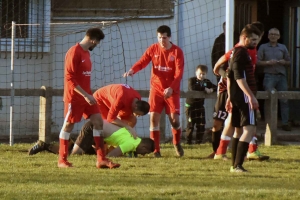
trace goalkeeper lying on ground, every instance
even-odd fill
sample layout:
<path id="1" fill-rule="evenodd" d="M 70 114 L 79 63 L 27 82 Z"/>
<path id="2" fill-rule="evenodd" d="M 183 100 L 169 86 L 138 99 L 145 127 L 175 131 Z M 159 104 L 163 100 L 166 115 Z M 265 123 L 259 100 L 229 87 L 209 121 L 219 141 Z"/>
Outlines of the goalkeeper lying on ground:
<path id="1" fill-rule="evenodd" d="M 103 132 L 104 140 L 107 145 L 116 147 L 106 154 L 109 157 L 116 157 L 124 155 L 126 153 L 132 152 L 143 155 L 151 153 L 154 151 L 154 142 L 149 138 L 141 138 L 137 137 L 135 140 L 126 128 L 119 127 L 113 124 L 103 120 Z M 95 154 L 95 151 L 93 147 L 94 143 L 93 136 L 93 127 L 92 123 L 88 120 L 83 126 L 75 142 L 69 142 L 69 152 L 72 154 Z M 58 144 L 48 144 L 44 142 L 39 140 L 28 152 L 29 155 L 33 155 L 39 152 L 46 150 L 53 153 L 58 154 L 59 148 Z"/>

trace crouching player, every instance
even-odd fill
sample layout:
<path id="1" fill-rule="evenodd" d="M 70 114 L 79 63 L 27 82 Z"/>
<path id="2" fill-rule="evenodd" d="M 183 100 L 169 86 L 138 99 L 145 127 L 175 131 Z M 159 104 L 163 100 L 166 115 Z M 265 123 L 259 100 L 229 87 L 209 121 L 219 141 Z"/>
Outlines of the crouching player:
<path id="1" fill-rule="evenodd" d="M 104 120 L 103 123 L 103 135 L 105 143 L 109 145 L 116 147 L 106 155 L 109 157 L 117 157 L 129 152 L 133 152 L 143 155 L 151 153 L 154 151 L 154 141 L 149 138 L 138 138 L 134 139 L 130 132 L 126 128 L 117 126 Z M 70 154 L 95 154 L 93 135 L 93 126 L 91 122 L 87 121 L 82 127 L 79 135 L 76 140 L 73 148 Z M 38 141 L 29 151 L 29 155 L 33 155 L 39 152 L 46 150 L 56 154 L 58 153 L 58 147 L 52 144 L 48 144 L 41 141 Z"/>

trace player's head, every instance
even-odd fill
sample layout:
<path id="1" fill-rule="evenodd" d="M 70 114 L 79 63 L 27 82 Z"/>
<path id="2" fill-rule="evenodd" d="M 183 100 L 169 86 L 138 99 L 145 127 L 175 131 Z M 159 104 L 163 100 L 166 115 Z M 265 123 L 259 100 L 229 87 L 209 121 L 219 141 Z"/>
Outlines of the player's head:
<path id="1" fill-rule="evenodd" d="M 264 34 L 264 24 L 259 21 L 257 21 L 250 24 L 254 25 L 257 29 L 258 28 L 261 33 L 260 37 L 262 37 Z"/>
<path id="2" fill-rule="evenodd" d="M 140 143 L 137 147 L 135 152 L 138 154 L 139 154 L 143 155 L 148 154 L 153 152 L 155 148 L 154 145 L 154 141 L 152 139 L 148 138 L 142 138 Z"/>
<path id="3" fill-rule="evenodd" d="M 249 24 L 247 24 L 243 29 L 240 34 L 240 44 L 245 47 L 249 49 L 255 49 L 259 41 L 261 33 L 257 27 L 253 25 Z"/>
<path id="4" fill-rule="evenodd" d="M 104 39 L 105 36 L 101 29 L 97 28 L 91 28 L 87 30 L 85 36 L 87 39 L 89 43 L 89 45 L 88 49 L 91 51 L 99 44 L 102 39 Z"/>
<path id="5" fill-rule="evenodd" d="M 157 35 L 158 41 L 162 48 L 167 48 L 170 42 L 171 32 L 171 31 L 170 27 L 166 26 L 167 25 L 163 25 L 159 27 L 158 27 L 157 31 Z"/>
<path id="6" fill-rule="evenodd" d="M 196 71 L 195 71 L 197 79 L 202 80 L 204 80 L 205 79 L 207 74 L 208 68 L 206 65 L 199 65 L 196 67 Z"/>
<path id="7" fill-rule="evenodd" d="M 133 112 L 134 116 L 138 116 L 136 117 L 146 115 L 149 111 L 150 110 L 150 106 L 148 102 L 141 100 L 137 100 L 133 109 Z"/>

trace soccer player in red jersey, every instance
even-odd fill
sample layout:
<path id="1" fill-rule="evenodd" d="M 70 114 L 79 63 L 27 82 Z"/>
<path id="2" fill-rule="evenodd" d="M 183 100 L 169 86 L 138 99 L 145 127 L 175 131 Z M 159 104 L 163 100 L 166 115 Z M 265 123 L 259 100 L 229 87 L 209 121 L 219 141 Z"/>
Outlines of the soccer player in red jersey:
<path id="1" fill-rule="evenodd" d="M 127 84 L 110 84 L 112 85 L 105 86 L 97 90 L 93 95 L 99 107 L 99 109 L 103 119 L 120 127 L 124 127 L 135 137 L 137 136 L 135 131 L 133 128 L 136 124 L 137 120 L 136 116 L 137 117 L 145 115 L 149 112 L 150 107 L 148 102 L 141 100 L 141 97 L 139 93 Z"/>
<path id="2" fill-rule="evenodd" d="M 105 157 L 104 142 L 103 143 L 102 130 L 103 122 L 97 106 L 96 101 L 92 95 L 91 87 L 90 86 L 91 82 L 90 80 L 92 65 L 89 51 L 92 51 L 100 42 L 105 37 L 103 32 L 98 28 L 88 29 L 82 41 L 71 47 L 66 54 L 65 58 L 64 81 L 64 112 L 65 120 L 59 136 L 60 144 L 58 164 L 58 167 L 64 168 L 73 166 L 67 159 L 68 153 L 68 143 L 71 131 L 73 130 L 74 124 L 81 121 L 82 116 L 87 119 L 88 117 L 94 126 L 93 133 L 97 155 L 96 167 L 100 168 L 104 167 L 115 168 L 121 165 L 113 163 Z"/>
<path id="3" fill-rule="evenodd" d="M 180 143 L 181 129 L 179 117 L 180 113 L 180 81 L 181 81 L 184 69 L 184 58 L 183 51 L 177 46 L 170 41 L 171 35 L 171 28 L 165 25 L 163 25 L 157 28 L 157 35 L 158 43 L 152 44 L 145 52 L 142 56 L 139 61 L 136 62 L 128 72 L 124 73 L 123 77 L 131 76 L 144 68 L 152 61 L 152 70 L 150 84 L 150 93 L 149 97 L 150 107 L 150 137 L 155 141 L 155 146 L 154 157 L 161 157 L 160 150 L 160 134 L 159 123 L 163 107 L 168 116 L 172 127 L 173 142 L 177 156 L 184 156 L 184 151 Z"/>

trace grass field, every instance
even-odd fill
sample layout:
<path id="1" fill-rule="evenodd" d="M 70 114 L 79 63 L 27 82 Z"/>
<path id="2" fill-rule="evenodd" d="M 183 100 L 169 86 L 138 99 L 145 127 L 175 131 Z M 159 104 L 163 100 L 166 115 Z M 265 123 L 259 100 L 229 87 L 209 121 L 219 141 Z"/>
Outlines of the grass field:
<path id="1" fill-rule="evenodd" d="M 152 155 L 135 158 L 118 158 L 113 160 L 121 164 L 120 169 L 96 169 L 95 164 L 95 156 L 73 156 L 69 158 L 75 167 L 67 169 L 57 169 L 57 156 L 46 152 L 31 156 L 27 156 L 27 149 L 33 144 L 15 144 L 12 148 L 6 144 L 0 144 L 0 199 L 31 199 L 104 199 L 193 199 L 228 199 L 232 200 L 239 199 L 300 199 L 300 146 L 276 146 L 268 147 L 260 146 L 261 152 L 270 156 L 270 160 L 265 162 L 251 161 L 246 161 L 243 166 L 251 172 L 239 174 L 229 172 L 231 161 L 222 161 L 203 159 L 212 151 L 209 144 L 185 146 L 185 156 L 181 158 L 176 158 L 172 145 L 162 145 L 162 158 L 153 158 Z"/>

